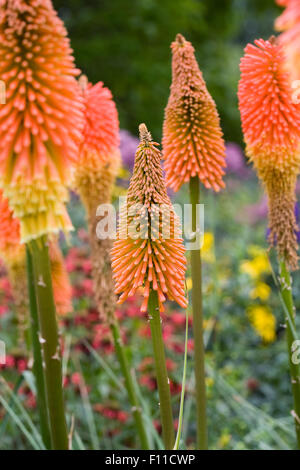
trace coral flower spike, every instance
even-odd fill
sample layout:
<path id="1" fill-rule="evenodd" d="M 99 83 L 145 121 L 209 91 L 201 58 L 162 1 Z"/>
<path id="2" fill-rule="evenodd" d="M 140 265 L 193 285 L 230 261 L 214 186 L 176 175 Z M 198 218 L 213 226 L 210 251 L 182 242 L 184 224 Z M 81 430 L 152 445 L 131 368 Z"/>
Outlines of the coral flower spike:
<path id="1" fill-rule="evenodd" d="M 0 189 L 0 256 L 3 260 L 8 273 L 14 299 L 15 307 L 15 311 L 17 315 L 17 319 L 19 334 L 19 346 L 24 348 L 24 333 L 27 327 L 28 310 L 26 273 L 25 264 L 25 246 L 20 243 L 20 225 L 18 220 L 13 217 L 13 213 L 8 204 L 8 200 L 3 195 L 3 193 Z"/>
<path id="2" fill-rule="evenodd" d="M 58 242 L 56 240 L 49 244 L 49 248 L 51 267 L 51 271 L 55 303 L 56 307 L 57 314 L 61 316 L 67 315 L 73 311 L 72 302 L 72 288 L 65 265 L 64 259 L 59 247 Z"/>
<path id="3" fill-rule="evenodd" d="M 278 31 L 284 31 L 294 26 L 300 19 L 300 4 L 299 0 L 277 0 L 276 3 L 280 6 L 285 7 L 285 9 L 281 15 L 277 18 L 275 22 L 275 26 Z"/>
<path id="4" fill-rule="evenodd" d="M 241 79 L 239 85 L 238 97 L 247 154 L 254 165 L 267 190 L 269 202 L 269 217 L 270 233 L 269 240 L 272 245 L 276 245 L 280 256 L 284 258 L 291 269 L 297 269 L 297 250 L 298 246 L 295 232 L 297 228 L 294 211 L 295 203 L 295 187 L 300 165 L 300 107 L 292 102 L 292 91 L 289 75 L 286 71 L 284 63 L 285 59 L 282 46 L 276 43 L 274 37 L 268 41 L 256 40 L 254 45 L 248 44 L 245 50 L 245 54 L 241 61 Z"/>
<path id="5" fill-rule="evenodd" d="M 99 313 L 105 321 L 115 320 L 114 315 L 116 298 L 114 291 L 111 268 L 110 252 L 112 247 L 112 242 L 110 238 L 101 238 L 96 235 L 98 225 L 101 220 L 97 210 L 101 205 L 110 204 L 115 181 L 120 165 L 119 136 L 119 126 L 118 113 L 111 92 L 100 82 L 93 86 L 88 82 L 87 77 L 82 76 L 79 81 L 82 90 L 85 108 L 85 124 L 83 132 L 83 141 L 80 148 L 80 155 L 78 163 L 75 167 L 74 178 L 74 186 L 80 195 L 87 213 L 88 225 L 91 249 L 91 256 L 93 268 L 93 276 L 95 297 Z"/>
<path id="6" fill-rule="evenodd" d="M 0 254 L 5 260 L 7 264 L 12 265 L 16 263 L 23 262 L 25 254 L 25 246 L 20 244 L 20 225 L 19 220 L 14 218 L 13 213 L 8 204 L 8 200 L 3 196 L 3 193 L 0 189 Z"/>
<path id="7" fill-rule="evenodd" d="M 186 307 L 187 303 L 184 291 L 185 261 L 183 241 L 179 236 L 180 231 L 179 222 L 166 191 L 160 163 L 161 159 L 161 154 L 147 129 L 145 124 L 140 124 L 140 143 L 136 153 L 134 169 L 128 192 L 127 203 L 121 212 L 119 231 L 117 240 L 112 251 L 112 263 L 116 285 L 116 293 L 122 293 L 119 299 L 119 304 L 136 293 L 138 288 L 143 287 L 144 300 L 141 310 L 146 312 L 151 289 L 157 291 L 160 311 L 163 311 L 163 304 L 167 297 L 171 300 L 175 300 L 181 307 Z"/>
<path id="8" fill-rule="evenodd" d="M 12 284 L 14 297 L 18 307 L 24 304 L 26 316 L 28 311 L 27 287 L 26 274 L 26 262 L 25 245 L 21 243 L 20 232 L 20 224 L 19 220 L 15 218 L 13 213 L 8 204 L 8 200 L 3 195 L 3 193 L 0 189 L 0 255 L 4 260 Z M 64 264 L 64 260 L 59 248 L 58 240 L 52 240 L 49 246 L 50 250 L 50 254 L 51 270 L 56 307 L 58 315 L 64 315 L 72 311 L 71 296 L 72 298 L 71 285 Z"/>
<path id="9" fill-rule="evenodd" d="M 83 96 L 85 108 L 85 123 L 79 161 L 75 168 L 74 186 L 80 195 L 86 210 L 88 225 L 91 254 L 94 294 L 97 307 L 101 319 L 109 326 L 122 373 L 125 378 L 125 383 L 137 430 L 140 440 L 141 449 L 149 449 L 148 437 L 142 417 L 140 403 L 135 393 L 135 387 L 126 356 L 117 317 L 115 314 L 116 300 L 112 275 L 111 259 L 112 237 L 100 236 L 99 227 L 105 216 L 99 214 L 103 208 L 111 203 L 115 181 L 120 165 L 119 134 L 119 124 L 118 113 L 111 92 L 100 82 L 93 86 L 88 81 L 87 77 L 83 76 L 79 80 Z"/>
<path id="10" fill-rule="evenodd" d="M 75 66 L 65 28 L 53 8 L 50 0 L 0 0 L 0 76 L 6 86 L 6 104 L 0 106 L 0 170 L 4 192 L 16 216 L 21 220 L 21 241 L 26 242 L 46 234 L 70 229 L 71 225 L 64 206 L 67 196 L 65 185 L 69 177 L 68 172 L 69 167 L 77 158 L 79 141 L 83 122 L 81 98 L 75 77 L 78 73 Z"/>
<path id="11" fill-rule="evenodd" d="M 88 217 L 93 217 L 96 225 L 91 229 L 91 236 L 94 236 L 97 223 L 96 216 L 97 207 L 101 204 L 110 203 L 113 185 L 119 169 L 120 163 L 119 138 L 119 122 L 117 109 L 111 93 L 109 89 L 103 86 L 103 82 L 98 82 L 95 86 L 89 83 L 87 77 L 83 75 L 79 81 L 83 96 L 85 124 L 83 131 L 83 139 L 80 147 L 79 160 L 75 166 L 74 187 L 79 193 L 86 207 L 88 213 Z"/>
<path id="12" fill-rule="evenodd" d="M 222 178 L 224 174 L 225 160 L 225 148 L 218 113 L 214 102 L 206 87 L 203 77 L 195 58 L 193 45 L 182 37 L 179 33 L 171 46 L 173 58 L 172 63 L 172 81 L 170 97 L 165 112 L 165 119 L 163 129 L 163 156 L 165 160 L 166 179 L 167 185 L 176 191 L 192 177 L 198 176 L 205 187 L 218 191 L 225 186 Z"/>
<path id="13" fill-rule="evenodd" d="M 277 0 L 277 3 L 282 6 L 286 7 L 282 14 L 275 20 L 275 29 L 282 32 L 278 38 L 280 44 L 284 47 L 287 65 L 291 73 L 291 80 L 300 80 L 300 68 L 299 64 L 300 58 L 300 0 L 291 0 L 279 1 Z"/>
<path id="14" fill-rule="evenodd" d="M 83 75 L 79 81 L 83 92 L 85 108 L 85 126 L 83 132 L 83 141 L 81 147 L 81 161 L 83 165 L 91 153 L 97 153 L 98 167 L 100 163 L 107 163 L 113 153 L 119 146 L 119 122 L 117 109 L 113 99 L 112 94 L 108 88 L 104 87 L 102 82 L 98 82 L 94 86 L 88 82 L 87 77 Z"/>

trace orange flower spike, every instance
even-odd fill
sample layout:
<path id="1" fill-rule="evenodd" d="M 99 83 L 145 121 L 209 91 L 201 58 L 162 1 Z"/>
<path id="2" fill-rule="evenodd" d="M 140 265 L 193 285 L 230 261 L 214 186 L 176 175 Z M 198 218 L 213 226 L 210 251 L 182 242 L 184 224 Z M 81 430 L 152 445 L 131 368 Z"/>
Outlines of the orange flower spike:
<path id="1" fill-rule="evenodd" d="M 64 204 L 68 196 L 65 185 L 69 177 L 69 168 L 77 159 L 83 121 L 81 97 L 75 77 L 78 73 L 74 66 L 74 61 L 65 29 L 54 9 L 50 0 L 0 0 L 0 75 L 6 86 L 6 104 L 0 107 L 0 164 L 1 184 L 15 214 L 21 221 L 21 241 L 26 242 L 45 234 L 71 229 L 71 225 Z"/>
<path id="2" fill-rule="evenodd" d="M 25 247 L 20 240 L 20 221 L 14 217 L 13 213 L 8 204 L 8 200 L 3 197 L 3 193 L 0 189 L 0 256 L 5 260 L 14 289 L 14 294 L 18 301 L 18 305 L 25 305 L 28 310 L 27 299 L 26 270 L 25 251 Z M 64 315 L 72 311 L 72 288 L 64 265 L 64 261 L 62 255 L 56 243 L 51 241 L 49 250 L 50 252 L 51 270 L 57 314 Z"/>
<path id="3" fill-rule="evenodd" d="M 99 82 L 94 86 L 89 83 L 87 77 L 82 75 L 79 80 L 80 87 L 83 95 L 85 124 L 83 131 L 83 137 L 79 154 L 79 159 L 75 167 L 73 186 L 79 193 L 86 207 L 89 217 L 95 218 L 98 205 L 102 203 L 106 203 L 110 202 L 114 182 L 120 166 L 119 135 L 119 124 L 118 113 L 109 88 L 103 87 L 103 82 Z"/>
<path id="4" fill-rule="evenodd" d="M 2 189 L 0 192 L 0 256 L 3 260 L 8 273 L 14 299 L 15 309 L 17 318 L 19 337 L 18 335 L 19 346 L 24 348 L 24 333 L 27 327 L 28 319 L 27 283 L 26 279 L 25 256 L 25 246 L 20 243 L 20 224 L 18 220 L 14 218 L 13 213 L 8 204 L 8 200 L 3 195 Z"/>
<path id="5" fill-rule="evenodd" d="M 96 302 L 100 316 L 107 322 L 114 322 L 114 315 L 116 298 L 114 292 L 111 268 L 110 255 L 112 244 L 111 239 L 101 239 L 96 236 L 97 228 L 101 219 L 97 214 L 97 208 L 102 204 L 107 204 L 111 203 L 115 180 L 120 166 L 119 135 L 119 123 L 117 110 L 110 91 L 100 82 L 93 86 L 89 84 L 86 76 L 81 76 L 79 80 L 85 107 L 85 124 L 83 132 L 83 140 L 80 150 L 80 157 L 74 173 L 74 187 L 79 194 L 86 209 L 89 233 L 93 271 L 94 290 Z"/>
<path id="6" fill-rule="evenodd" d="M 90 84 L 86 76 L 82 75 L 79 80 L 80 87 L 83 95 L 85 124 L 83 131 L 83 139 L 80 148 L 80 156 L 75 169 L 74 187 L 78 190 L 89 213 L 94 211 L 100 203 L 110 202 L 112 187 L 120 165 L 119 139 L 119 124 L 118 113 L 109 88 L 103 87 L 103 82 L 99 82 L 95 85 Z M 104 193 L 101 198 L 98 193 Z"/>
<path id="7" fill-rule="evenodd" d="M 172 81 L 170 97 L 165 112 L 165 119 L 163 129 L 163 156 L 165 160 L 166 179 L 167 185 L 176 191 L 192 177 L 198 176 L 205 187 L 218 191 L 225 186 L 223 179 L 225 165 L 225 147 L 219 118 L 214 101 L 209 93 L 194 55 L 194 49 L 191 43 L 185 40 L 179 33 L 171 46 L 172 52 Z"/>
<path id="8" fill-rule="evenodd" d="M 21 260 L 22 263 L 25 255 L 24 245 L 20 245 L 20 224 L 18 219 L 14 218 L 13 213 L 8 204 L 8 200 L 3 196 L 2 190 L 0 190 L 0 254 L 10 266 L 12 264 Z"/>
<path id="9" fill-rule="evenodd" d="M 300 4 L 299 0 L 276 0 L 278 5 L 286 8 L 280 16 L 276 19 L 275 24 L 275 29 L 278 31 L 285 31 L 289 29 L 299 22 L 300 18 Z"/>
<path id="10" fill-rule="evenodd" d="M 300 162 L 299 148 L 300 136 L 300 107 L 292 102 L 292 90 L 290 85 L 289 76 L 284 67 L 284 56 L 282 47 L 274 41 L 265 41 L 261 39 L 255 41 L 255 45 L 248 44 L 245 49 L 245 54 L 241 61 L 241 78 L 238 93 L 243 132 L 247 147 L 247 153 L 260 173 L 265 173 L 270 169 L 276 169 L 297 175 Z"/>
<path id="11" fill-rule="evenodd" d="M 97 152 L 98 161 L 105 164 L 119 146 L 119 126 L 118 113 L 109 88 L 104 87 L 102 82 L 99 82 L 94 86 L 90 84 L 85 76 L 81 76 L 79 81 L 82 89 L 85 107 L 85 126 L 83 132 L 83 142 L 81 146 L 81 163 L 84 164 L 90 153 Z"/>
<path id="12" fill-rule="evenodd" d="M 239 104 L 246 147 L 246 153 L 254 165 L 267 190 L 269 202 L 270 243 L 277 246 L 278 252 L 287 262 L 291 269 L 297 269 L 298 261 L 297 251 L 298 246 L 295 232 L 297 228 L 294 211 L 296 178 L 299 173 L 300 161 L 300 107 L 292 102 L 292 90 L 288 73 L 286 72 L 282 45 L 276 44 L 275 37 L 268 41 L 260 40 L 255 41 L 255 45 L 248 44 L 245 50 L 245 54 L 241 61 L 241 78 L 238 92 Z"/>
<path id="13" fill-rule="evenodd" d="M 283 1 L 281 0 L 276 3 L 282 6 L 286 7 L 282 14 L 275 20 L 275 29 L 282 32 L 278 38 L 279 43 L 284 47 L 287 67 L 290 71 L 292 80 L 300 80 L 300 69 L 299 65 L 300 61 L 300 0 L 287 0 Z"/>
<path id="14" fill-rule="evenodd" d="M 56 310 L 58 315 L 63 316 L 73 311 L 72 302 L 72 289 L 68 275 L 65 266 L 63 257 L 59 247 L 56 241 L 50 243 L 49 248 L 50 259 L 51 265 L 51 271 L 55 304 L 56 306 Z"/>
<path id="15" fill-rule="evenodd" d="M 167 298 L 174 300 L 183 307 L 187 306 L 184 289 L 184 282 L 186 262 L 184 252 L 183 239 L 179 238 L 180 232 L 179 222 L 167 193 L 160 164 L 161 154 L 147 129 L 145 125 L 140 124 L 140 144 L 136 152 L 134 169 L 128 192 L 127 201 L 121 212 L 118 236 L 112 251 L 112 263 L 116 285 L 116 293 L 120 294 L 119 303 L 123 302 L 130 296 L 134 295 L 138 288 L 143 287 L 144 300 L 141 310 L 146 312 L 151 288 L 156 290 L 158 295 L 160 311 L 163 311 L 163 304 Z"/>

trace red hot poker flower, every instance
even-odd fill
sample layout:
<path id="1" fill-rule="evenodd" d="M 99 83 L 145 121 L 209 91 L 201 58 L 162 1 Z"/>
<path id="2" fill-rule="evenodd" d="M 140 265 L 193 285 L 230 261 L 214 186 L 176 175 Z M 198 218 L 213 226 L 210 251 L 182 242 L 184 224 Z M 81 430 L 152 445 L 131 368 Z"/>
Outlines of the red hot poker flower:
<path id="1" fill-rule="evenodd" d="M 74 66 L 74 61 L 65 29 L 54 9 L 50 0 L 0 0 L 0 76 L 6 86 L 6 103 L 0 107 L 0 169 L 2 184 L 11 206 L 21 223 L 21 239 L 25 242 L 49 233 L 70 229 L 71 225 L 64 206 L 67 196 L 65 185 L 69 176 L 68 171 L 71 165 L 78 158 L 78 146 L 83 122 L 81 96 L 75 77 L 78 73 Z"/>
<path id="2" fill-rule="evenodd" d="M 116 293 L 122 293 L 118 303 L 121 303 L 136 292 L 139 288 L 143 287 L 144 300 L 141 310 L 146 312 L 151 288 L 157 291 L 160 309 L 163 312 L 163 304 L 167 297 L 183 307 L 187 305 L 184 290 L 184 280 L 186 263 L 183 242 L 179 235 L 180 229 L 178 220 L 166 191 L 160 164 L 161 154 L 146 127 L 143 123 L 140 127 L 140 144 L 136 152 L 134 169 L 129 188 L 126 205 L 121 213 L 117 240 L 112 251 L 112 263 L 116 285 Z"/>
<path id="3" fill-rule="evenodd" d="M 10 209 L 7 198 L 4 197 L 1 189 L 0 192 L 0 254 L 4 257 L 6 262 L 10 264 L 14 264 L 16 262 L 23 262 L 25 254 L 24 247 L 20 242 L 20 224 L 18 219 L 14 218 L 13 211 Z"/>
<path id="4" fill-rule="evenodd" d="M 101 219 L 97 214 L 97 208 L 102 204 L 107 204 L 111 202 L 115 179 L 118 173 L 120 164 L 119 139 L 119 123 L 117 110 L 110 91 L 100 82 L 93 86 L 89 84 L 86 77 L 82 76 L 80 80 L 85 108 L 85 123 L 79 161 L 75 167 L 74 186 L 80 195 L 87 212 L 88 225 L 91 249 L 95 298 L 100 315 L 106 321 L 114 320 L 115 303 L 116 299 L 114 292 L 111 268 L 110 255 L 112 240 L 98 238 L 96 234 L 97 227 Z"/>
<path id="5" fill-rule="evenodd" d="M 283 13 L 275 20 L 275 29 L 282 32 L 278 38 L 279 42 L 284 48 L 287 66 L 291 73 L 291 79 L 300 80 L 300 68 L 299 64 L 300 58 L 300 0 L 286 0 L 283 2 L 282 0 L 277 2 L 282 6 L 286 7 Z"/>
<path id="6" fill-rule="evenodd" d="M 178 34 L 175 41 L 171 45 L 173 57 L 172 62 L 172 81 L 170 97 L 165 112 L 165 119 L 163 129 L 163 156 L 165 160 L 166 179 L 167 185 L 176 191 L 192 177 L 198 176 L 205 187 L 218 191 L 225 186 L 222 178 L 224 174 L 225 160 L 225 148 L 219 118 L 214 101 L 208 91 L 204 80 L 195 58 L 193 45 L 184 39 L 182 35 Z"/>
<path id="7" fill-rule="evenodd" d="M 276 2 L 281 6 L 286 7 L 283 13 L 276 19 L 275 24 L 275 28 L 279 31 L 284 31 L 289 29 L 299 22 L 300 18 L 300 4 L 299 0 L 292 0 L 278 1 Z"/>
<path id="8" fill-rule="evenodd" d="M 300 106 L 292 102 L 292 90 L 289 76 L 285 68 L 285 60 L 282 47 L 273 38 L 269 41 L 259 40 L 255 41 L 255 45 L 248 44 L 245 50 L 245 54 L 241 61 L 241 78 L 239 86 L 238 96 L 247 155 L 253 163 L 267 190 L 269 201 L 269 210 L 270 240 L 271 244 L 276 244 L 280 255 L 284 257 L 292 269 L 297 269 L 297 241 L 295 232 L 297 228 L 294 212 L 296 178 L 299 173 L 300 161 Z"/>
<path id="9" fill-rule="evenodd" d="M 21 242 L 20 233 L 20 222 L 14 215 L 8 204 L 8 200 L 4 197 L 0 189 L 0 255 L 4 260 L 9 273 L 10 280 L 12 284 L 15 300 L 18 307 L 22 307 L 25 311 L 26 318 L 27 318 L 28 304 L 27 293 L 25 247 Z M 72 298 L 71 285 L 66 270 L 63 257 L 58 246 L 57 241 L 51 241 L 50 246 L 50 253 L 51 269 L 54 293 L 54 297 L 58 315 L 64 315 L 72 311 L 72 305 L 71 296 Z"/>
<path id="10" fill-rule="evenodd" d="M 73 311 L 72 302 L 72 288 L 69 277 L 67 273 L 65 263 L 57 241 L 55 241 L 49 244 L 49 250 L 51 265 L 51 271 L 55 304 L 58 315 L 63 316 L 72 312 Z"/>
<path id="11" fill-rule="evenodd" d="M 238 94 L 243 130 L 247 146 L 247 152 L 260 172 L 275 168 L 292 173 L 297 173 L 299 165 L 299 151 L 300 122 L 299 105 L 292 103 L 292 90 L 290 84 L 289 76 L 284 67 L 284 57 L 283 48 L 273 41 L 265 41 L 261 39 L 255 41 L 255 45 L 248 44 L 245 49 L 245 54 L 241 61 L 241 77 Z"/>
<path id="12" fill-rule="evenodd" d="M 80 164 L 86 164 L 85 160 L 88 160 L 89 154 L 96 154 L 99 163 L 107 163 L 111 157 L 119 147 L 119 124 L 118 113 L 109 88 L 104 87 L 102 82 L 99 82 L 94 86 L 88 82 L 86 76 L 80 77 L 80 84 L 82 88 L 85 107 L 85 124 L 83 132 L 83 141 L 81 146 L 80 159 Z"/>

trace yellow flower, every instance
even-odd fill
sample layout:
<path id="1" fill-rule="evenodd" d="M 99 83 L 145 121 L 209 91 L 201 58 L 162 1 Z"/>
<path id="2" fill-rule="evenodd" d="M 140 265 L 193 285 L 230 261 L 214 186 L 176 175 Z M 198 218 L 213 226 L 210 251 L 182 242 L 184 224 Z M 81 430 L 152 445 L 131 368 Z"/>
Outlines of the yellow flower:
<path id="1" fill-rule="evenodd" d="M 210 232 L 206 232 L 204 235 L 204 239 L 202 248 L 201 249 L 201 253 L 202 259 L 208 263 L 212 263 L 215 261 L 214 246 L 214 234 Z"/>
<path id="2" fill-rule="evenodd" d="M 232 436 L 228 433 L 225 431 L 221 436 L 218 442 L 218 448 L 225 448 L 230 443 L 231 439 Z"/>
<path id="3" fill-rule="evenodd" d="M 186 287 L 189 292 L 192 288 L 192 281 L 191 277 L 187 277 L 189 278 L 186 278 Z"/>
<path id="4" fill-rule="evenodd" d="M 206 377 L 205 382 L 207 387 L 209 387 L 209 388 L 213 386 L 214 384 L 214 379 L 210 377 Z"/>
<path id="5" fill-rule="evenodd" d="M 203 324 L 203 329 L 206 330 L 211 330 L 216 327 L 216 322 L 214 318 L 210 318 L 208 319 L 204 319 Z"/>
<path id="6" fill-rule="evenodd" d="M 266 283 L 262 282 L 258 282 L 256 286 L 250 293 L 250 297 L 253 299 L 259 298 L 260 299 L 263 301 L 265 301 L 269 298 L 271 290 L 271 289 Z"/>
<path id="7" fill-rule="evenodd" d="M 122 164 L 119 169 L 118 177 L 121 179 L 128 179 L 130 177 L 130 173 Z"/>
<path id="8" fill-rule="evenodd" d="M 254 262 L 249 260 L 245 260 L 241 262 L 240 267 L 240 271 L 243 273 L 247 274 L 251 277 L 254 278 L 258 277 L 256 268 L 255 267 L 253 263 Z"/>
<path id="9" fill-rule="evenodd" d="M 248 252 L 251 257 L 254 258 L 261 255 L 265 255 L 266 251 L 261 246 L 257 245 L 249 245 L 249 247 L 247 249 Z"/>
<path id="10" fill-rule="evenodd" d="M 276 337 L 276 320 L 270 309 L 266 306 L 262 306 L 256 305 L 258 306 L 253 306 L 248 309 L 248 315 L 253 327 L 258 334 L 263 340 L 266 343 L 270 343 L 274 341 Z"/>
<path id="11" fill-rule="evenodd" d="M 270 267 L 268 258 L 265 251 L 257 247 L 253 246 L 248 249 L 250 255 L 253 256 L 253 260 L 242 260 L 240 267 L 241 272 L 247 274 L 254 279 L 258 279 L 262 274 L 270 272 Z"/>

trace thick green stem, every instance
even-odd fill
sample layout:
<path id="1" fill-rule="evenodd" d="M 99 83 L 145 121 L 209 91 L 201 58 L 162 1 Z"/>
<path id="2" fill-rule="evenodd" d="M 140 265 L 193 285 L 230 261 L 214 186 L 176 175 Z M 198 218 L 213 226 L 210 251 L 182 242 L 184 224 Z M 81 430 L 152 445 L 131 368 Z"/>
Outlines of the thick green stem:
<path id="1" fill-rule="evenodd" d="M 194 246 L 191 252 L 192 295 L 193 324 L 194 340 L 194 353 L 196 397 L 197 445 L 197 449 L 204 450 L 208 448 L 206 409 L 206 396 L 205 373 L 205 351 L 203 337 L 203 319 L 202 296 L 202 267 L 201 262 L 200 241 L 198 246 Z M 196 234 L 194 242 L 196 244 L 199 234 L 197 224 L 197 206 L 200 202 L 199 178 L 195 177 L 190 179 L 190 201 L 192 205 L 192 231 Z"/>
<path id="2" fill-rule="evenodd" d="M 295 339 L 292 329 L 295 328 L 295 310 L 293 302 L 291 279 L 291 277 L 284 261 L 280 261 L 280 267 L 281 273 L 280 280 L 281 292 L 283 300 L 288 311 L 290 320 L 286 319 L 286 334 L 288 349 L 290 370 L 292 390 L 294 402 L 294 408 L 292 413 L 294 417 L 298 447 L 300 451 L 300 365 L 295 361 L 293 361 L 293 346 Z M 292 326 L 290 323 L 291 320 Z"/>
<path id="3" fill-rule="evenodd" d="M 140 438 L 141 446 L 143 450 L 149 450 L 150 446 L 145 426 L 142 415 L 142 410 L 138 398 L 137 398 L 134 380 L 132 376 L 123 343 L 121 338 L 119 326 L 116 319 L 111 325 L 115 348 L 116 352 L 119 362 L 125 381 L 125 385 L 128 395 L 129 400 L 132 408 L 133 416 L 135 420 L 137 430 Z"/>
<path id="4" fill-rule="evenodd" d="M 68 450 L 68 439 L 64 408 L 62 381 L 62 365 L 56 316 L 55 303 L 54 303 L 50 264 L 47 237 L 42 237 L 37 240 L 30 242 L 29 247 L 33 262 L 35 289 L 38 308 L 38 313 L 40 328 L 40 335 L 39 340 L 42 345 L 43 353 L 43 364 L 44 368 L 47 402 L 50 426 L 52 449 L 57 450 Z"/>
<path id="5" fill-rule="evenodd" d="M 47 403 L 46 394 L 44 373 L 43 369 L 42 350 L 39 338 L 39 323 L 37 305 L 34 284 L 34 277 L 31 253 L 27 245 L 26 247 L 27 275 L 30 312 L 30 322 L 31 340 L 33 352 L 33 372 L 35 377 L 37 394 L 36 395 L 38 412 L 39 412 L 40 425 L 42 438 L 46 449 L 51 449 L 51 440 L 49 424 L 49 418 L 47 408 Z"/>
<path id="6" fill-rule="evenodd" d="M 166 449 L 173 449 L 175 441 L 175 437 L 171 401 L 170 386 L 167 371 L 162 330 L 160 314 L 159 309 L 157 291 L 152 290 L 150 294 L 148 306 L 153 347 L 156 372 L 157 381 L 160 403 L 160 409 L 162 428 L 163 440 Z"/>

